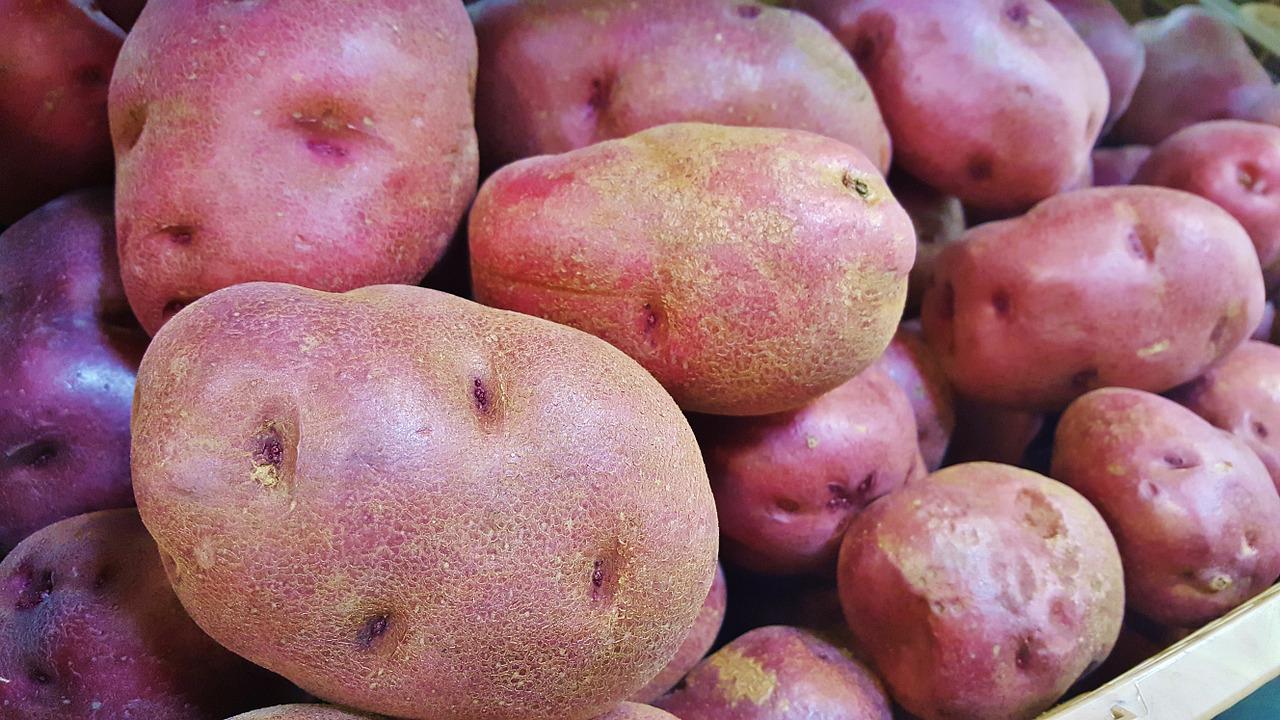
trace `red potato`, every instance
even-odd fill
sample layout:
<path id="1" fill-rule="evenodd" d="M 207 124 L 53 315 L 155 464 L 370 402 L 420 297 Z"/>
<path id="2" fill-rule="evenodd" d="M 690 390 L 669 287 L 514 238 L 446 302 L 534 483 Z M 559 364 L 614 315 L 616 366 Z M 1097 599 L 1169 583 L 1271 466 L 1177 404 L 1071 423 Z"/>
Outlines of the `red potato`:
<path id="1" fill-rule="evenodd" d="M 821 21 L 849 48 L 872 86 L 894 141 L 895 162 L 915 177 L 973 207 L 996 212 L 1017 212 L 1073 186 L 1088 171 L 1089 155 L 1107 115 L 1108 86 L 1100 64 L 1062 16 L 1046 0 L 950 0 L 797 0 L 795 4 Z"/>
<path id="2" fill-rule="evenodd" d="M 474 293 L 481 303 L 545 318 L 590 332 L 617 346 L 651 372 L 687 411 L 732 415 L 759 415 L 792 410 L 839 386 L 869 365 L 887 347 L 901 313 L 915 244 L 910 221 L 871 162 L 851 146 L 807 132 L 676 123 L 560 155 L 527 159 L 502 168 L 483 185 L 470 216 L 469 236 Z"/>
<path id="3" fill-rule="evenodd" d="M 125 43 L 111 86 L 110 115 L 117 162 L 117 223 L 123 284 L 142 326 L 152 333 L 185 304 L 219 288 L 255 280 L 275 280 L 335 291 L 382 283 L 418 283 L 440 257 L 475 191 L 478 164 L 472 107 L 477 48 L 465 9 L 455 0 L 277 0 L 269 3 L 152 0 Z"/>
<path id="4" fill-rule="evenodd" d="M 1092 154 L 1092 183 L 1096 187 L 1120 186 L 1134 184 L 1134 179 L 1141 167 L 1151 155 L 1152 147 L 1144 145 L 1128 145 L 1123 147 L 1105 148 L 1096 148 Z"/>
<path id="5" fill-rule="evenodd" d="M 1166 626 L 1195 627 L 1218 617 L 1270 586 L 1280 575 L 1280 496 L 1262 463 L 1239 438 L 1219 430 L 1190 411 L 1158 395 L 1124 388 L 1105 388 L 1080 397 L 1063 415 L 1055 436 L 1052 475 L 1082 493 L 1100 510 L 1114 534 L 1124 560 L 1128 607 Z"/>
<path id="6" fill-rule="evenodd" d="M 525 157 L 561 153 L 668 123 L 693 121 L 726 125 L 792 128 L 829 136 L 859 149 L 885 173 L 891 156 L 890 138 L 869 85 L 840 43 L 817 22 L 800 13 L 751 0 L 567 0 L 552 3 L 488 0 L 472 9 L 481 54 L 477 87 L 477 127 L 485 166 L 494 168 Z"/>
<path id="7" fill-rule="evenodd" d="M 331 706 L 314 704 L 290 704 L 256 710 L 236 716 L 229 720 L 376 720 L 376 716 L 345 710 Z"/>
<path id="8" fill-rule="evenodd" d="M 980 402 L 956 395 L 956 429 L 952 436 L 946 461 L 950 464 L 983 461 L 1020 466 L 1028 448 L 1040 433 L 1044 425 L 1045 417 L 1042 413 L 1005 408 Z"/>
<path id="9" fill-rule="evenodd" d="M 1276 309 L 1274 301 L 1268 301 L 1264 306 L 1262 317 L 1258 325 L 1251 336 L 1251 340 L 1257 340 L 1266 342 L 1270 341 L 1276 328 Z"/>
<path id="10" fill-rule="evenodd" d="M 918 322 L 909 322 L 901 324 L 887 350 L 876 363 L 904 392 L 912 405 L 923 469 L 929 472 L 939 469 L 945 456 L 952 433 L 956 428 L 955 400 L 949 383 L 943 370 L 924 340 Z"/>
<path id="11" fill-rule="evenodd" d="M 946 468 L 871 506 L 851 524 L 840 553 L 839 589 L 845 616 L 860 648 L 867 653 L 899 704 L 923 720 L 1027 720 L 1051 706 L 1080 676 L 1107 657 L 1119 633 L 1125 604 L 1120 554 L 1101 516 L 1076 491 L 1035 473 L 993 463 L 972 463 Z"/>
<path id="12" fill-rule="evenodd" d="M 1107 121 L 1108 126 L 1124 113 L 1131 101 L 1145 66 L 1145 47 L 1132 28 L 1110 0 L 1048 0 L 1071 25 L 1099 61 L 1107 81 L 1110 93 Z"/>
<path id="13" fill-rule="evenodd" d="M 1232 98 L 1233 104 L 1228 117 L 1244 121 L 1264 123 L 1271 125 L 1280 126 L 1280 87 L 1264 85 L 1251 85 L 1237 92 Z"/>
<path id="14" fill-rule="evenodd" d="M 1218 206 L 1186 192 L 1150 187 L 1116 187 L 1078 191 L 1049 199 L 1021 218 L 976 227 L 940 255 L 934 283 L 925 298 L 922 316 L 925 331 L 957 393 L 986 403 L 1027 410 L 1055 410 L 1096 386 L 1121 386 L 1161 392 L 1192 379 L 1247 338 L 1259 322 L 1264 302 L 1262 275 L 1249 238 L 1240 224 Z"/>
<path id="15" fill-rule="evenodd" d="M 918 315 L 922 297 L 931 280 L 936 257 L 946 245 L 959 239 L 967 228 L 964 207 L 958 199 L 941 193 L 900 172 L 896 172 L 889 177 L 891 191 L 910 217 L 916 234 L 917 246 L 915 261 L 909 273 L 907 302 L 905 314 L 909 317 Z"/>
<path id="16" fill-rule="evenodd" d="M 722 626 L 725 614 L 727 601 L 726 583 L 723 568 L 718 566 L 715 578 L 704 604 L 697 617 L 692 628 L 668 665 L 642 688 L 631 695 L 630 700 L 636 703 L 651 703 L 663 695 L 679 682 L 686 674 L 704 658 L 713 645 Z"/>
<path id="17" fill-rule="evenodd" d="M 660 709 L 647 705 L 627 702 L 622 703 L 613 710 L 598 718 L 597 720 L 681 720 Z"/>

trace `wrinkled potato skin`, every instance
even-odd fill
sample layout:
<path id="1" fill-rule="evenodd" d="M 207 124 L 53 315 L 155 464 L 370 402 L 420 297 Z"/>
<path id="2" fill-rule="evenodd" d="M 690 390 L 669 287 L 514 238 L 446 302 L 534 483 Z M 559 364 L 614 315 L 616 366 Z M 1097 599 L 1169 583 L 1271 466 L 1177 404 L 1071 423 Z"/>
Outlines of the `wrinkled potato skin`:
<path id="1" fill-rule="evenodd" d="M 634 703 L 648 704 L 656 700 L 667 692 L 704 658 L 716 640 L 723 623 L 727 601 L 727 590 L 723 567 L 717 566 L 716 574 L 710 590 L 693 626 L 673 658 L 668 662 L 667 666 L 646 685 L 629 698 Z"/>
<path id="2" fill-rule="evenodd" d="M 1026 720 L 1051 706 L 1088 667 L 1105 659 L 1119 634 L 1124 608 L 1124 590 L 1120 556 L 1101 516 L 1076 491 L 1035 473 L 989 462 L 950 466 L 870 507 L 852 523 L 841 548 L 839 586 L 845 616 L 860 648 L 867 652 L 898 703 L 924 720 Z"/>
<path id="3" fill-rule="evenodd" d="M 1248 235 L 1230 215 L 1210 202 L 1184 192 L 1152 187 L 1116 187 L 1078 191 L 1049 199 L 1021 218 L 978 226 L 942 253 L 922 311 L 924 331 L 958 393 L 991 404 L 1026 410 L 1055 410 L 1095 387 L 1121 386 L 1161 392 L 1190 380 L 1247 338 L 1260 321 L 1264 299 L 1262 275 Z"/>
<path id="4" fill-rule="evenodd" d="M 848 657 L 838 648 L 801 629 L 783 626 L 772 626 L 753 630 L 739 637 L 709 657 L 689 674 L 685 685 L 655 703 L 683 720 L 876 720 L 892 720 L 889 701 L 876 678 L 858 662 Z"/>
<path id="5" fill-rule="evenodd" d="M 966 216 L 962 203 L 955 197 L 943 194 L 900 172 L 896 172 L 889 177 L 891 190 L 912 221 L 917 241 L 916 258 L 909 275 L 905 317 L 918 317 L 923 294 L 931 281 L 936 257 L 946 245 L 959 239 L 966 230 Z"/>
<path id="6" fill-rule="evenodd" d="M 129 420 L 136 368 L 148 339 L 131 315 L 117 274 L 110 192 L 104 190 L 81 191 L 51 202 L 0 234 L 0 339 L 0 436 L 0 558 L 29 534 L 53 522 L 93 510 L 133 506 L 129 469 Z"/>
<path id="7" fill-rule="evenodd" d="M 901 314 L 915 245 L 911 223 L 872 164 L 855 149 L 833 140 L 798 131 L 677 123 L 561 155 L 528 159 L 505 167 L 484 183 L 471 214 L 469 235 L 474 293 L 483 304 L 538 316 L 585 330 L 620 348 L 651 372 L 687 411 L 732 415 L 757 415 L 791 410 L 838 386 L 869 365 L 888 344 Z"/>
<path id="8" fill-rule="evenodd" d="M 624 702 L 611 711 L 602 716 L 596 720 L 680 720 L 669 713 L 649 705 L 630 702 Z"/>
<path id="9" fill-rule="evenodd" d="M 890 138 L 869 85 L 840 43 L 816 21 L 802 14 L 751 0 L 572 0 L 549 3 L 514 0 L 487 0 L 472 9 L 480 50 L 480 72 L 477 85 L 477 123 L 483 163 L 490 168 L 535 155 L 561 153 L 668 123 L 693 121 L 725 125 L 790 128 L 832 137 L 861 150 L 883 174 L 888 169 L 891 153 Z"/>
<path id="10" fill-rule="evenodd" d="M 139 509 L 165 556 L 175 590 L 199 625 L 231 650 L 287 677 L 324 701 L 420 720 L 586 720 L 628 697 L 666 665 L 693 625 L 715 575 L 717 536 L 713 500 L 694 436 L 676 406 L 646 372 L 607 344 L 575 330 L 411 286 L 377 286 L 337 295 L 269 282 L 230 287 L 186 309 L 156 337 L 140 368 L 133 424 L 133 474 Z"/>
<path id="11" fill-rule="evenodd" d="M 1048 0 L 1066 19 L 1099 61 L 1107 82 L 1110 94 L 1107 118 L 1108 126 L 1124 113 L 1131 101 L 1145 66 L 1145 48 L 1132 28 L 1110 0 Z"/>
<path id="12" fill-rule="evenodd" d="M 110 120 L 117 161 L 117 224 L 122 275 L 130 303 L 143 326 L 152 334 L 181 306 L 219 288 L 256 279 L 286 282 L 337 292 L 380 283 L 418 283 L 440 257 L 476 189 L 478 163 L 472 106 L 477 50 L 466 10 L 455 0 L 278 0 L 268 3 L 151 0 L 124 44 L 110 89 Z"/>
<path id="13" fill-rule="evenodd" d="M 1180 627 L 1195 627 L 1222 615 L 1270 586 L 1280 575 L 1280 496 L 1261 462 L 1239 438 L 1220 431 L 1190 411 L 1158 395 L 1124 388 L 1105 388 L 1081 397 L 1065 411 L 1055 436 L 1052 475 L 1085 495 L 1107 519 L 1125 559 L 1128 607 L 1160 623 Z"/>
<path id="14" fill-rule="evenodd" d="M 1145 145 L 1129 145 L 1115 148 L 1096 148 L 1092 154 L 1092 183 L 1094 187 L 1123 186 L 1133 184 L 1140 168 L 1151 155 L 1153 148 Z"/>
<path id="15" fill-rule="evenodd" d="M 289 685 L 216 645 L 188 617 L 170 589 L 155 546 L 133 508 L 95 512 L 60 521 L 28 537 L 0 565 L 0 678 L 0 717 L 27 720 L 67 720 L 71 718 L 145 718 L 149 720 L 217 720 L 242 710 L 282 700 Z"/>
<path id="16" fill-rule="evenodd" d="M 902 323 L 886 351 L 876 363 L 904 391 L 912 406 L 923 467 L 929 472 L 937 470 L 945 457 L 952 433 L 956 429 L 955 398 L 945 374 L 933 353 L 924 340 L 919 322 Z"/>
<path id="17" fill-rule="evenodd" d="M 290 704 L 256 710 L 236 716 L 229 720 L 382 720 L 379 716 L 369 715 L 325 705 L 311 704 Z"/>
<path id="18" fill-rule="evenodd" d="M 971 206 L 992 211 L 1017 212 L 1073 186 L 1088 170 L 1089 155 L 1107 115 L 1108 85 L 1100 64 L 1067 22 L 1046 0 L 1023 0 L 1015 5 L 1003 0 L 797 0 L 794 4 L 822 22 L 844 43 L 871 84 L 894 141 L 895 162 L 912 175 Z M 970 89 L 957 94 L 957 82 Z"/>

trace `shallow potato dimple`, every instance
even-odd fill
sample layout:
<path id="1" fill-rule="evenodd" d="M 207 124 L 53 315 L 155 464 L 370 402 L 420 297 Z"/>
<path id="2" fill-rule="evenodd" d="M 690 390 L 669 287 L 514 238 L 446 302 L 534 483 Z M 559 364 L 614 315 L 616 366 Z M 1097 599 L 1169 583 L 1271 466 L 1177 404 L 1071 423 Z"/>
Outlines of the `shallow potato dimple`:
<path id="1" fill-rule="evenodd" d="M 272 488 L 279 484 L 282 478 L 282 468 L 285 458 L 285 440 L 279 427 L 274 423 L 265 423 L 252 439 L 252 462 L 251 477 L 264 488 Z"/>
<path id="2" fill-rule="evenodd" d="M 1018 491 L 1017 500 L 1023 513 L 1022 518 L 1024 524 L 1034 531 L 1041 537 L 1045 539 L 1053 539 L 1062 535 L 1065 531 L 1064 518 L 1058 508 L 1040 493 L 1026 489 Z"/>

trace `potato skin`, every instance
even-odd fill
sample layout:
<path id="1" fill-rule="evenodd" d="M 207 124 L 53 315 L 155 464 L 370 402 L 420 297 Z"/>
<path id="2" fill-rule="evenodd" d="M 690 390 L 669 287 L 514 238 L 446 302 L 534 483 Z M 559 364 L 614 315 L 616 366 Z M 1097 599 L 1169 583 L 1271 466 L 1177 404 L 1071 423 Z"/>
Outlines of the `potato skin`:
<path id="1" fill-rule="evenodd" d="M 530 156 L 561 153 L 668 123 L 693 121 L 726 125 L 791 128 L 825 135 L 858 148 L 885 173 L 891 157 L 890 138 L 869 85 L 840 43 L 821 25 L 803 14 L 751 0 L 564 0 L 555 3 L 488 0 L 472 8 L 480 52 L 477 92 L 477 126 L 484 165 L 495 167 Z"/>
<path id="2" fill-rule="evenodd" d="M 596 720 L 681 720 L 670 714 L 653 706 L 625 701 L 609 712 Z"/>
<path id="3" fill-rule="evenodd" d="M 0 442 L 6 460 L 0 466 L 0 558 L 27 535 L 57 520 L 94 510 L 133 506 L 129 469 L 129 420 L 136 368 L 148 339 L 131 315 L 117 274 L 110 192 L 102 189 L 76 192 L 49 203 L 0 234 L 0 337 L 6 338 L 0 350 Z"/>
<path id="4" fill-rule="evenodd" d="M 894 172 L 889 178 L 891 190 L 912 221 L 917 241 L 916 257 L 909 274 L 905 317 L 918 317 L 923 294 L 931 281 L 936 257 L 946 245 L 959 239 L 966 230 L 966 215 L 962 204 L 958 198 L 944 194 L 901 172 Z"/>
<path id="5" fill-rule="evenodd" d="M 0 565 L 0 678 L 0 716 L 25 720 L 65 720 L 69 718 L 146 718 L 150 720 L 216 720 L 245 709 L 283 700 L 289 685 L 218 646 L 190 620 L 169 587 L 156 548 L 133 508 L 95 512 L 59 521 L 26 538 Z"/>
<path id="6" fill-rule="evenodd" d="M 716 640 L 723 623 L 727 601 L 726 581 L 723 568 L 718 565 L 713 583 L 692 628 L 667 666 L 642 688 L 630 696 L 632 703 L 650 703 L 662 696 L 681 680 L 686 674 L 704 658 Z"/>
<path id="7" fill-rule="evenodd" d="M 1088 667 L 1106 658 L 1119 633 L 1125 605 L 1120 555 L 1102 517 L 1076 491 L 1035 473 L 991 462 L 950 466 L 870 507 L 852 523 L 841 547 L 839 589 L 845 616 L 860 648 L 867 652 L 898 703 L 923 720 L 1014 720 L 1031 718 L 1054 703 Z"/>
<path id="8" fill-rule="evenodd" d="M 438 260 L 475 191 L 478 165 L 472 106 L 476 59 L 475 38 L 463 6 L 455 0 L 284 0 L 263 3 L 152 0 L 125 42 L 110 90 L 110 121 L 117 162 L 117 223 L 122 275 L 130 302 L 143 326 L 152 334 L 181 306 L 219 288 L 256 279 L 287 282 L 337 292 L 378 283 L 417 283 Z"/>
<path id="9" fill-rule="evenodd" d="M 1107 116 L 1108 86 L 1100 64 L 1066 21 L 1046 0 L 950 0 L 796 0 L 795 5 L 823 22 L 850 50 L 871 84 L 894 141 L 895 162 L 912 175 L 947 194 L 959 197 L 966 205 L 992 211 L 1015 212 L 1073 186 L 1088 169 L 1089 154 Z M 970 92 L 956 93 L 960 77 Z"/>
<path id="10" fill-rule="evenodd" d="M 1044 427 L 1045 417 L 1043 413 L 1012 409 L 988 404 L 956 395 L 956 426 L 948 449 L 947 462 L 953 464 L 982 461 L 1020 466 L 1029 448 Z"/>
<path id="11" fill-rule="evenodd" d="M 413 286 L 375 286 L 337 295 L 270 282 L 227 288 L 187 308 L 157 335 L 140 368 L 133 424 L 133 475 L 140 511 L 167 560 L 170 579 L 193 618 L 224 646 L 285 676 L 325 701 L 404 718 L 438 720 L 583 720 L 594 717 L 636 691 L 669 661 L 693 625 L 715 575 L 717 536 L 713 499 L 693 434 L 675 404 L 643 369 L 606 344 L 579 331 Z"/>
<path id="12" fill-rule="evenodd" d="M 1106 127 L 1114 122 L 1128 108 L 1145 66 L 1145 48 L 1128 22 L 1110 0 L 1049 0 L 1056 10 L 1066 19 L 1088 47 L 1099 62 L 1106 79 L 1110 94 Z"/>
<path id="13" fill-rule="evenodd" d="M 917 431 L 917 438 L 922 460 L 921 466 L 928 472 L 937 471 L 945 457 L 952 433 L 956 427 L 955 402 L 954 395 L 945 374 L 933 353 L 924 340 L 919 323 L 914 321 L 901 324 L 891 343 L 876 364 L 903 390 L 911 404 Z"/>
<path id="14" fill-rule="evenodd" d="M 1261 462 L 1238 437 L 1218 430 L 1190 411 L 1158 395 L 1124 388 L 1105 388 L 1081 397 L 1064 412 L 1056 433 L 1051 474 L 1084 494 L 1106 518 L 1124 557 L 1128 607 L 1162 624 L 1192 628 L 1218 617 L 1270 586 L 1280 575 L 1280 496 Z"/>
<path id="15" fill-rule="evenodd" d="M 859 151 L 842 143 L 803 131 L 688 124 L 663 126 L 565 154 L 527 159 L 502 168 L 484 184 L 470 215 L 470 245 L 474 293 L 481 303 L 554 320 L 596 334 L 630 355 L 654 375 L 685 410 L 726 415 L 758 415 L 794 409 L 841 384 L 870 364 L 888 344 L 901 314 L 915 245 L 911 223 L 874 167 Z"/>
<path id="16" fill-rule="evenodd" d="M 236 716 L 228 720 L 378 720 L 379 716 L 370 715 L 326 705 L 314 704 L 290 704 L 256 710 Z"/>
<path id="17" fill-rule="evenodd" d="M 1264 302 L 1263 282 L 1256 255 L 1243 228 L 1221 208 L 1191 194 L 1162 188 L 1114 187 L 1078 191 L 1049 199 L 1021 218 L 976 227 L 940 255 L 933 285 L 926 295 L 922 315 L 925 333 L 958 393 L 981 401 L 1017 409 L 1056 410 L 1090 389 L 1102 386 L 1122 386 L 1161 392 L 1190 380 L 1247 338 L 1259 322 Z"/>
<path id="18" fill-rule="evenodd" d="M 892 720 L 889 701 L 876 678 L 858 662 L 848 657 L 838 648 L 801 629 L 783 626 L 771 626 L 753 630 L 739 637 L 709 657 L 689 674 L 684 685 L 654 704 L 683 720 L 845 720 L 849 718 L 872 720 Z"/>
<path id="19" fill-rule="evenodd" d="M 1096 148 L 1092 154 L 1092 183 L 1094 187 L 1120 186 L 1133 184 L 1140 168 L 1151 155 L 1153 147 L 1145 145 L 1128 145 L 1123 147 L 1105 148 Z"/>

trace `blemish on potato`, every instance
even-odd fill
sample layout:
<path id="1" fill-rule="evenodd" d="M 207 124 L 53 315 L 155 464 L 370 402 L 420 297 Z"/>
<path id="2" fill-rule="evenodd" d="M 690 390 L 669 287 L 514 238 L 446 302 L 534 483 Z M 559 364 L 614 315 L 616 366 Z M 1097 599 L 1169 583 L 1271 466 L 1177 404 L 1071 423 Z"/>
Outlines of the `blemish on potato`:
<path id="1" fill-rule="evenodd" d="M 1017 650 L 1015 654 L 1015 663 L 1018 669 L 1023 670 L 1027 670 L 1030 666 L 1034 658 L 1034 651 L 1031 638 L 1023 638 L 1020 642 Z"/>
<path id="2" fill-rule="evenodd" d="M 386 634 L 390 626 L 390 617 L 386 614 L 379 614 L 368 618 L 356 633 L 356 642 L 362 648 L 366 649 L 372 646 L 374 642 Z"/>
<path id="3" fill-rule="evenodd" d="M 794 513 L 799 511 L 800 507 L 800 503 L 788 498 L 777 498 L 774 503 L 777 508 L 785 513 Z"/>
<path id="4" fill-rule="evenodd" d="M 14 606 L 17 611 L 25 611 L 33 609 L 43 603 L 53 591 L 54 586 L 52 571 L 35 572 L 29 565 L 23 565 L 18 572 L 22 575 L 21 585 Z"/>
<path id="5" fill-rule="evenodd" d="M 1138 357 L 1145 359 L 1165 352 L 1170 348 L 1170 340 L 1163 339 L 1147 347 L 1139 349 L 1136 353 Z"/>
<path id="6" fill-rule="evenodd" d="M 991 155 L 984 153 L 975 153 L 969 160 L 966 166 L 966 170 L 971 179 L 977 182 L 984 182 L 991 179 L 994 175 L 994 160 Z"/>
<path id="7" fill-rule="evenodd" d="M 491 405 L 491 397 L 490 392 L 483 380 L 478 378 L 473 378 L 471 392 L 474 403 L 477 409 L 482 413 L 489 413 Z"/>
<path id="8" fill-rule="evenodd" d="M 777 677 L 775 673 L 767 669 L 757 660 L 746 655 L 732 647 L 726 647 L 706 660 L 706 664 L 717 672 L 717 687 L 728 702 L 735 703 L 746 701 L 756 705 L 763 705 L 773 693 L 777 685 Z"/>
<path id="9" fill-rule="evenodd" d="M 1011 299 L 1007 290 L 1001 289 L 993 293 L 991 303 L 993 309 L 998 317 L 1003 318 L 1008 318 L 1011 311 Z"/>
<path id="10" fill-rule="evenodd" d="M 261 428 L 253 440 L 253 445 L 251 478 L 267 489 L 276 486 L 281 480 L 280 469 L 284 462 L 285 454 L 284 440 L 279 428 L 269 422 Z"/>
<path id="11" fill-rule="evenodd" d="M 1164 453 L 1163 460 L 1166 465 L 1173 469 L 1188 469 L 1196 467 L 1200 465 L 1199 460 L 1193 456 L 1179 451 L 1172 451 Z"/>
<path id="12" fill-rule="evenodd" d="M 1051 539 L 1061 536 L 1065 529 L 1061 512 L 1041 494 L 1024 489 L 1018 492 L 1017 501 L 1023 512 L 1023 522 L 1040 536 L 1045 539 Z"/>
<path id="13" fill-rule="evenodd" d="M 869 204 L 874 205 L 878 204 L 882 198 L 865 176 L 859 174 L 852 170 L 847 170 L 842 176 L 842 184 L 847 188 L 851 190 L 860 198 Z"/>

